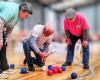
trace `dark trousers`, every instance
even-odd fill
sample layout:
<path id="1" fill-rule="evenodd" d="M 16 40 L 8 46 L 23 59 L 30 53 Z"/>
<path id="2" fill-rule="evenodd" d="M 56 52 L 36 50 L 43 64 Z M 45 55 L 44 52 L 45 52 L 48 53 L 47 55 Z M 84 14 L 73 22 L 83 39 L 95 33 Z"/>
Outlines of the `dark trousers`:
<path id="1" fill-rule="evenodd" d="M 6 52 L 7 45 L 6 40 L 6 35 L 4 31 L 3 32 L 3 45 L 0 51 L 0 73 L 1 73 L 6 70 L 9 69 L 9 66 L 7 61 Z"/>
<path id="2" fill-rule="evenodd" d="M 73 44 L 68 46 L 67 58 L 66 59 L 67 63 L 72 63 L 73 62 L 74 52 L 75 45 L 78 39 L 80 39 L 82 43 L 82 40 L 83 42 L 82 36 L 78 36 L 70 35 L 70 38 L 72 42 L 72 43 Z M 88 44 L 87 48 L 84 48 L 82 45 L 83 51 L 83 64 L 86 65 L 84 64 L 89 64 L 89 46 Z"/>
<path id="3" fill-rule="evenodd" d="M 41 67 L 44 65 L 44 61 L 43 63 L 42 59 L 39 54 L 34 51 L 31 47 L 29 41 L 25 41 L 24 43 L 23 41 L 23 46 L 25 57 L 24 64 L 27 63 L 28 65 L 28 67 L 33 67 L 33 64 L 36 64 Z M 35 55 L 35 58 L 31 56 L 31 51 L 33 51 Z"/>

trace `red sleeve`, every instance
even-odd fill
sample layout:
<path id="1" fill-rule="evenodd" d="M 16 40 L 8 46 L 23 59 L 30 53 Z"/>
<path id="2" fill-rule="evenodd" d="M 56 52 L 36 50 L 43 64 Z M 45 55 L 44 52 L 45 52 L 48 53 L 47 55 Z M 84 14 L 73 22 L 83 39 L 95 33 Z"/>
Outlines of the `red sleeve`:
<path id="1" fill-rule="evenodd" d="M 67 21 L 68 20 L 64 19 L 64 31 L 68 31 Z"/>
<path id="2" fill-rule="evenodd" d="M 83 30 L 89 30 L 89 25 L 85 17 L 84 16 L 82 22 L 83 20 L 82 24 L 83 22 Z"/>

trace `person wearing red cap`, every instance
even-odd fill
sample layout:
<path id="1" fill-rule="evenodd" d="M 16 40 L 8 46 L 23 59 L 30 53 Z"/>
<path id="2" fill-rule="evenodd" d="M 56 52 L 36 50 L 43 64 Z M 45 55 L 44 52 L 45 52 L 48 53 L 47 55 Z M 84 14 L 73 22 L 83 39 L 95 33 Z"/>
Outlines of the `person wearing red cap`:
<path id="1" fill-rule="evenodd" d="M 50 43 L 52 42 L 53 34 L 54 30 L 53 29 L 50 25 L 44 25 L 38 24 L 34 26 L 32 33 L 30 36 L 23 40 L 23 46 L 25 57 L 25 59 L 23 63 L 26 64 L 27 63 L 29 71 L 35 71 L 33 64 L 35 64 L 39 66 L 40 67 L 46 66 L 45 65 L 45 59 L 46 59 L 48 55 L 48 51 Z M 35 55 L 35 57 L 32 57 L 31 55 L 31 51 L 33 51 Z"/>
<path id="2" fill-rule="evenodd" d="M 89 37 L 89 33 L 88 35 L 89 31 L 89 24 L 88 24 L 86 19 L 82 13 L 78 12 L 77 13 L 74 9 L 70 8 L 66 10 L 65 14 L 64 25 L 64 29 L 66 36 L 66 40 L 68 45 L 68 49 L 67 56 L 65 63 L 62 65 L 67 66 L 68 66 L 72 64 L 74 55 L 74 51 L 75 45 L 79 38 L 81 40 L 83 49 L 83 63 L 84 67 L 82 68 L 87 69 L 89 69 L 89 41 L 88 43 Z"/>

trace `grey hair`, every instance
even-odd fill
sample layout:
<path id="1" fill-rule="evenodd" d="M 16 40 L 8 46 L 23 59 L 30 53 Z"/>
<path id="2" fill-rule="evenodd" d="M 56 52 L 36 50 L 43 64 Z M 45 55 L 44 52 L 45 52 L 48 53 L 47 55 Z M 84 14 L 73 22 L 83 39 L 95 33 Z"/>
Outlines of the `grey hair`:
<path id="1" fill-rule="evenodd" d="M 65 13 L 65 18 L 70 19 L 71 19 L 75 16 L 76 12 L 73 8 L 68 8 Z"/>

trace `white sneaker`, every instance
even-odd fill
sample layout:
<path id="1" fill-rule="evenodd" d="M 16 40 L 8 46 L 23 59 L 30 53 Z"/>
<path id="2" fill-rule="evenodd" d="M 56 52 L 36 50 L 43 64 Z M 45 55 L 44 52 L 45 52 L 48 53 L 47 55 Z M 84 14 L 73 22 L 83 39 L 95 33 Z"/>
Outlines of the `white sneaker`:
<path id="1" fill-rule="evenodd" d="M 46 66 L 45 65 L 41 67 L 42 71 L 46 71 Z"/>
<path id="2" fill-rule="evenodd" d="M 4 73 L 1 73 L 0 76 L 1 79 L 7 79 L 8 77 L 8 75 Z"/>
<path id="3" fill-rule="evenodd" d="M 2 72 L 5 74 L 10 74 L 14 73 L 13 69 L 10 69 Z"/>

